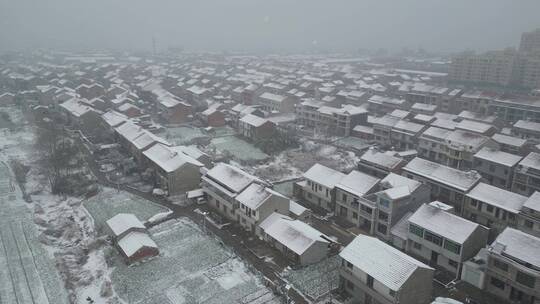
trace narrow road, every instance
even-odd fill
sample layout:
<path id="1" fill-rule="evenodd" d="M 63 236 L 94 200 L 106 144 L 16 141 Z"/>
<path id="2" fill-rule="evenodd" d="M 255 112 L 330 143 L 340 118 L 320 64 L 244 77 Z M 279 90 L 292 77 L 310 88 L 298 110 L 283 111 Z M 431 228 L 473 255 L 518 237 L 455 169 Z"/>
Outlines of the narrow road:
<path id="1" fill-rule="evenodd" d="M 174 204 L 165 198 L 155 196 L 150 193 L 140 191 L 136 189 L 109 181 L 104 173 L 99 170 L 99 165 L 88 149 L 81 149 L 85 157 L 86 162 L 89 168 L 97 179 L 99 184 L 103 186 L 120 189 L 166 207 L 173 211 L 173 218 L 187 217 L 197 223 L 202 223 L 204 220 L 203 215 L 194 211 L 200 206 L 195 204 L 188 206 L 182 206 Z M 232 235 L 230 230 L 234 230 L 235 227 L 220 229 L 208 223 L 204 228 L 211 231 L 217 237 L 226 245 L 234 249 L 238 256 L 247 261 L 266 277 L 270 281 L 281 287 L 287 285 L 274 270 L 272 267 L 263 260 L 254 255 L 245 245 L 244 240 L 239 233 L 236 238 Z M 289 289 L 288 294 L 290 298 L 295 303 L 308 303 L 303 296 L 299 294 L 293 289 Z M 85 147 L 80 137 L 77 137 L 81 145 Z"/>

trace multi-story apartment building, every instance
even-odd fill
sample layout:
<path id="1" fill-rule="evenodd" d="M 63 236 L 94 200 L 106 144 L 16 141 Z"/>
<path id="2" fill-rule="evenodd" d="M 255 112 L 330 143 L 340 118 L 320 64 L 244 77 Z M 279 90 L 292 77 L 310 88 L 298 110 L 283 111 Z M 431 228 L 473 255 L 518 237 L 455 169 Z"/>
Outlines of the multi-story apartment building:
<path id="1" fill-rule="evenodd" d="M 482 177 L 477 171 L 463 171 L 445 166 L 431 161 L 416 157 L 407 164 L 403 169 L 403 175 L 407 177 L 421 182 L 427 184 L 431 187 L 431 198 L 448 204 L 454 207 L 457 215 L 462 213 L 465 196 L 469 191 L 481 181 Z"/>
<path id="2" fill-rule="evenodd" d="M 513 49 L 509 49 L 502 51 L 492 51 L 481 54 L 477 54 L 470 52 L 463 53 L 452 58 L 452 62 L 449 69 L 449 80 L 457 82 L 476 83 L 492 84 L 504 86 L 510 85 L 512 81 L 514 63 L 516 59 L 516 53 Z"/>
<path id="3" fill-rule="evenodd" d="M 495 99 L 490 102 L 488 106 L 488 112 L 498 116 L 502 120 L 508 123 L 515 122 L 519 120 L 523 120 L 536 122 L 540 122 L 540 100 L 536 97 L 527 97 L 521 96 L 518 98 L 502 99 Z"/>
<path id="4" fill-rule="evenodd" d="M 411 179 L 392 173 L 380 181 L 372 177 L 363 175 L 355 176 L 350 176 L 356 180 L 351 180 L 354 184 L 348 187 L 341 184 L 336 186 L 336 210 L 335 214 L 346 221 L 367 232 L 386 240 L 390 240 L 390 228 L 396 223 L 408 212 L 414 212 L 421 204 L 429 201 L 430 197 L 429 187 Z"/>
<path id="5" fill-rule="evenodd" d="M 394 110 L 398 109 L 403 110 L 407 110 L 410 108 L 411 104 L 404 99 L 390 97 L 378 95 L 374 95 L 368 99 L 369 109 L 370 113 L 377 115 L 384 115 L 390 113 Z"/>
<path id="6" fill-rule="evenodd" d="M 434 269 L 381 241 L 372 237 L 359 235 L 339 254 L 342 260 L 339 271 L 341 288 L 352 297 L 354 302 L 365 303 L 394 304 L 430 304 L 432 297 L 432 281 L 434 273 Z"/>
<path id="7" fill-rule="evenodd" d="M 400 119 L 394 116 L 388 115 L 383 115 L 385 116 L 373 118 L 371 122 L 373 127 L 374 141 L 383 146 L 390 146 L 392 142 L 391 141 L 391 132 L 394 125 L 398 123 Z"/>
<path id="8" fill-rule="evenodd" d="M 270 188 L 270 184 L 235 167 L 224 163 L 219 163 L 203 175 L 201 186 L 207 198 L 208 204 L 211 208 L 223 216 L 232 221 L 240 223 L 247 230 L 260 234 L 260 230 L 258 226 L 264 219 L 274 212 L 280 213 L 286 215 L 289 213 L 289 199 L 274 191 Z"/>
<path id="9" fill-rule="evenodd" d="M 426 127 L 425 125 L 411 122 L 404 120 L 400 120 L 391 128 L 390 137 L 391 142 L 395 149 L 402 150 L 407 150 L 416 148 L 418 144 L 418 138 L 423 131 Z"/>
<path id="10" fill-rule="evenodd" d="M 525 52 L 532 52 L 540 50 L 540 29 L 538 29 L 531 31 L 522 33 L 519 49 L 520 51 Z"/>
<path id="11" fill-rule="evenodd" d="M 257 101 L 258 104 L 262 105 L 263 109 L 269 112 L 274 112 L 289 113 L 294 112 L 295 99 L 282 95 L 280 95 L 268 92 L 265 92 L 258 96 Z"/>
<path id="12" fill-rule="evenodd" d="M 467 170 L 472 168 L 473 162 L 473 157 L 478 151 L 484 147 L 489 147 L 496 148 L 497 146 L 495 142 L 489 137 L 468 131 L 456 130 L 449 133 L 449 134 L 445 139 L 445 147 L 447 163 L 446 164 L 451 167 Z"/>
<path id="13" fill-rule="evenodd" d="M 512 228 L 506 228 L 488 248 L 487 252 L 486 283 L 485 289 L 489 292 L 513 303 L 528 304 L 536 304 L 540 303 L 540 238 L 528 234 Z"/>
<path id="14" fill-rule="evenodd" d="M 501 151 L 516 155 L 525 156 L 527 153 L 527 140 L 522 139 L 507 135 L 501 134 L 496 134 L 491 137 L 499 146 Z"/>
<path id="15" fill-rule="evenodd" d="M 362 107 L 351 105 L 342 105 L 340 108 L 327 106 L 323 106 L 318 109 L 318 120 L 315 126 L 318 133 L 341 136 L 349 136 L 353 128 L 357 125 L 365 125 L 367 121 L 367 111 Z"/>
<path id="16" fill-rule="evenodd" d="M 447 164 L 446 147 L 446 139 L 452 131 L 446 129 L 435 127 L 429 127 L 419 136 L 418 145 L 418 150 L 419 154 L 422 158 L 430 160 L 438 163 Z"/>
<path id="17" fill-rule="evenodd" d="M 407 245 L 406 251 L 414 256 L 420 257 L 423 260 L 428 261 L 431 266 L 441 267 L 448 271 L 458 274 L 460 273 L 463 262 L 475 256 L 481 248 L 485 247 L 487 243 L 488 233 L 488 229 L 485 227 L 448 212 L 440 208 L 433 204 L 423 205 L 408 219 L 409 225 Z"/>
<path id="18" fill-rule="evenodd" d="M 512 128 L 513 135 L 522 139 L 527 139 L 536 142 L 540 142 L 540 122 L 536 122 L 520 120 L 515 122 Z"/>
<path id="19" fill-rule="evenodd" d="M 520 213 L 518 217 L 518 224 L 517 228 L 520 230 L 538 237 L 540 237 L 540 192 L 534 192 L 527 200 L 523 205 Z"/>
<path id="20" fill-rule="evenodd" d="M 490 239 L 494 239 L 494 237 L 507 227 L 516 227 L 518 222 L 518 216 L 524 204 L 528 199 L 528 197 L 483 183 L 478 183 L 466 196 L 466 200 L 464 206 L 463 216 L 475 222 L 490 228 Z"/>
<path id="21" fill-rule="evenodd" d="M 512 185 L 512 181 L 514 173 L 514 169 L 522 158 L 521 156 L 516 155 L 505 152 L 487 147 L 484 147 L 473 156 L 473 169 L 479 172 L 488 183 L 495 186 L 506 189 L 511 189 Z"/>
<path id="22" fill-rule="evenodd" d="M 340 107 L 329 106 L 322 102 L 312 100 L 308 100 L 301 103 L 296 107 L 297 123 L 309 127 L 314 128 L 316 132 L 328 135 L 349 136 L 354 127 L 358 125 L 365 125 L 367 122 L 367 111 L 362 107 L 351 105 L 343 105 Z"/>
<path id="23" fill-rule="evenodd" d="M 536 191 L 540 191 L 540 153 L 531 152 L 524 158 L 519 162 L 514 171 L 513 183 L 512 187 L 512 191 L 528 196 L 532 195 L 532 193 Z"/>
<path id="24" fill-rule="evenodd" d="M 315 164 L 307 171 L 303 175 L 305 180 L 299 183 L 299 187 L 301 188 L 300 197 L 317 206 L 325 209 L 331 212 L 335 209 L 335 187 L 346 175 L 338 171 L 319 164 Z"/>

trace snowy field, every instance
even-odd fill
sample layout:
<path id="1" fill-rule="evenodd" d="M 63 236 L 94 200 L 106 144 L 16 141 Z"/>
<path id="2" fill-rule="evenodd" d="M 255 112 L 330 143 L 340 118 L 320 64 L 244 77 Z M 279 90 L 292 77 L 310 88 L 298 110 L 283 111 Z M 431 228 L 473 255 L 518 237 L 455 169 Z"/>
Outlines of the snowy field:
<path id="1" fill-rule="evenodd" d="M 330 289 L 336 289 L 339 281 L 339 273 L 338 271 L 340 260 L 337 255 L 319 262 L 297 270 L 286 270 L 282 275 L 283 278 L 297 290 L 311 299 L 315 301 L 319 301 L 327 295 Z"/>
<path id="2" fill-rule="evenodd" d="M 0 163 L 0 287 L 0 303 L 35 304 L 59 304 L 68 303 L 68 296 L 60 276 L 55 267 L 55 262 L 52 256 L 42 246 L 38 239 L 38 232 L 32 222 L 31 212 L 22 198 L 22 194 L 12 177 L 9 169 L 5 163 Z"/>
<path id="3" fill-rule="evenodd" d="M 268 155 L 252 144 L 245 141 L 235 136 L 227 136 L 215 138 L 211 140 L 211 147 L 222 153 L 228 153 L 233 156 L 234 159 L 241 162 L 263 161 L 269 158 L 269 155 Z"/>
<path id="4" fill-rule="evenodd" d="M 96 195 L 84 202 L 84 206 L 91 215 L 94 220 L 95 227 L 98 232 L 102 232 L 106 221 L 119 213 L 131 213 L 137 216 L 138 219 L 144 222 L 156 214 L 169 211 L 168 208 L 163 207 L 152 202 L 139 197 L 124 191 L 119 192 L 115 189 L 111 188 L 104 188 Z"/>
<path id="5" fill-rule="evenodd" d="M 279 299 L 268 289 L 262 284 L 262 278 L 249 271 L 246 265 L 227 248 L 220 244 L 218 240 L 206 234 L 193 222 L 186 218 L 172 220 L 151 228 L 150 233 L 160 249 L 160 256 L 138 265 L 132 266 L 127 266 L 118 254 L 114 254 L 112 280 L 118 294 L 128 303 L 141 304 L 237 303 L 280 303 Z"/>
<path id="6" fill-rule="evenodd" d="M 183 145 L 190 144 L 196 139 L 204 138 L 208 138 L 208 136 L 204 134 L 201 130 L 197 128 L 187 127 L 175 127 L 173 128 L 168 128 L 163 132 L 158 135 L 163 137 L 173 144 L 178 145 Z"/>

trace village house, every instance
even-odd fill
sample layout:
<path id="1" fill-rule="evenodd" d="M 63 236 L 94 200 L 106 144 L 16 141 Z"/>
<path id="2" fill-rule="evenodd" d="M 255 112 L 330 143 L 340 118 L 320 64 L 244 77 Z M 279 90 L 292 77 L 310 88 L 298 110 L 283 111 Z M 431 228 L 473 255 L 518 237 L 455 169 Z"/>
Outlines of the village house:
<path id="1" fill-rule="evenodd" d="M 432 297 L 432 284 L 434 269 L 381 241 L 373 237 L 359 235 L 340 252 L 341 264 L 339 268 L 340 287 L 356 301 L 363 303 L 406 304 L 430 304 Z"/>
<path id="2" fill-rule="evenodd" d="M 446 139 L 449 135 L 451 131 L 449 130 L 437 127 L 429 127 L 419 136 L 418 143 L 418 151 L 420 156 L 425 159 L 439 163 L 443 164 L 447 164 L 446 145 Z"/>
<path id="3" fill-rule="evenodd" d="M 507 227 L 517 227 L 518 219 L 518 215 L 521 211 L 524 204 L 528 199 L 528 197 L 483 183 L 479 183 L 467 194 L 464 206 L 463 217 L 467 218 L 475 222 L 490 228 L 490 238 L 491 240 L 503 230 Z"/>
<path id="4" fill-rule="evenodd" d="M 161 117 L 169 123 L 174 124 L 182 123 L 188 121 L 191 114 L 193 114 L 192 106 L 189 104 L 176 98 L 176 97 L 169 95 L 166 95 L 158 97 L 156 105 Z"/>
<path id="5" fill-rule="evenodd" d="M 527 154 L 527 140 L 518 138 L 517 137 L 501 134 L 495 134 L 491 137 L 499 146 L 501 151 L 517 155 L 524 156 Z"/>
<path id="6" fill-rule="evenodd" d="M 263 140 L 272 137 L 275 133 L 275 124 L 267 119 L 256 116 L 252 114 L 248 114 L 238 120 L 238 132 L 243 136 L 253 141 Z"/>
<path id="7" fill-rule="evenodd" d="M 516 165 L 518 166 L 515 167 L 513 180 L 512 191 L 528 196 L 529 196 L 536 191 L 540 191 L 540 153 L 531 152 Z"/>
<path id="8" fill-rule="evenodd" d="M 272 246 L 277 249 L 290 260 L 299 265 L 307 265 L 315 263 L 327 257 L 330 248 L 330 244 L 334 243 L 331 238 L 302 221 L 293 219 L 280 213 L 273 213 L 259 224 L 262 231 L 263 239 Z"/>
<path id="9" fill-rule="evenodd" d="M 411 104 L 404 99 L 402 99 L 389 97 L 385 96 L 377 95 L 372 95 L 368 100 L 369 108 L 369 112 L 375 115 L 384 115 L 393 111 L 397 109 L 406 111 L 410 109 Z"/>
<path id="10" fill-rule="evenodd" d="M 129 117 L 130 118 L 132 118 L 140 116 L 143 114 L 141 109 L 138 107 L 130 103 L 125 103 L 123 104 L 117 108 L 117 111 Z"/>
<path id="11" fill-rule="evenodd" d="M 428 205 L 424 204 L 408 219 L 409 227 L 407 246 L 406 251 L 411 254 L 420 258 L 435 267 L 440 267 L 452 273 L 459 275 L 461 271 L 462 263 L 468 260 L 476 255 L 480 249 L 486 246 L 488 237 L 488 229 L 485 227 L 460 217 L 444 210 L 432 204 Z"/>
<path id="12" fill-rule="evenodd" d="M 300 189 L 299 197 L 306 200 L 310 203 L 331 212 L 335 209 L 335 186 L 346 176 L 343 173 L 316 163 L 307 171 L 303 174 L 304 180 L 296 184 Z"/>
<path id="13" fill-rule="evenodd" d="M 534 140 L 536 142 L 540 142 L 540 122 L 527 121 L 523 120 L 520 120 L 513 124 L 512 131 L 513 135 L 519 138 L 524 139 Z"/>
<path id="14" fill-rule="evenodd" d="M 181 194 L 199 187 L 201 175 L 201 169 L 205 165 L 185 153 L 180 149 L 177 150 L 176 147 L 170 147 L 160 143 L 152 146 L 142 153 L 147 160 L 148 167 L 151 168 L 155 181 L 156 186 L 165 191 L 168 195 L 172 196 Z"/>
<path id="15" fill-rule="evenodd" d="M 513 303 L 532 303 L 536 304 L 540 298 L 540 238 L 528 234 L 512 228 L 506 228 L 488 248 L 487 253 L 487 266 L 485 280 L 485 290 L 504 299 Z"/>
<path id="16" fill-rule="evenodd" d="M 225 114 L 219 109 L 221 105 L 222 104 L 217 103 L 210 106 L 205 110 L 200 113 L 199 116 L 204 124 L 207 126 L 212 127 L 220 127 L 225 126 L 226 122 L 225 118 Z"/>
<path id="17" fill-rule="evenodd" d="M 265 92 L 259 95 L 257 99 L 257 103 L 261 105 L 265 111 L 272 112 L 289 113 L 294 112 L 294 104 L 295 106 L 294 99 L 287 96 L 275 94 L 269 92 Z"/>
<path id="18" fill-rule="evenodd" d="M 86 105 L 76 98 L 73 98 L 61 104 L 58 108 L 62 116 L 67 122 L 68 124 L 72 124 L 81 125 L 86 124 L 90 126 L 99 123 L 100 119 L 101 112 L 98 111 L 91 107 Z"/>
<path id="19" fill-rule="evenodd" d="M 358 165 L 359 170 L 375 177 L 382 178 L 386 176 L 390 173 L 394 173 L 401 174 L 401 168 L 407 163 L 403 158 L 386 153 L 378 150 L 374 148 L 369 148 L 360 158 Z"/>
<path id="20" fill-rule="evenodd" d="M 384 147 L 390 147 L 392 143 L 391 138 L 391 134 L 393 126 L 397 124 L 400 120 L 400 118 L 388 114 L 381 117 L 375 117 L 371 120 L 372 128 L 373 126 L 374 138 L 375 142 L 379 144 Z"/>
<path id="21" fill-rule="evenodd" d="M 431 196 L 433 200 L 438 200 L 454 207 L 457 214 L 461 214 L 463 210 L 463 205 L 466 194 L 481 181 L 482 177 L 477 171 L 463 171 L 449 167 L 417 157 L 407 164 L 403 169 L 403 175 L 429 185 L 431 189 Z"/>
<path id="22" fill-rule="evenodd" d="M 520 230 L 533 235 L 540 238 L 540 192 L 534 192 L 525 202 L 522 207 L 521 211 L 518 216 L 517 228 Z"/>
<path id="23" fill-rule="evenodd" d="M 484 147 L 473 156 L 473 164 L 472 168 L 481 174 L 488 183 L 495 186 L 506 189 L 511 189 L 514 169 L 522 158 L 521 156 L 516 155 L 490 148 Z"/>
<path id="24" fill-rule="evenodd" d="M 262 238 L 262 234 L 260 224 L 263 221 L 274 212 L 285 215 L 289 214 L 289 200 L 288 198 L 273 190 L 267 185 L 260 183 L 252 183 L 235 197 L 235 202 L 239 207 L 236 211 L 236 220 L 245 230 L 250 231 Z"/>
<path id="25" fill-rule="evenodd" d="M 134 214 L 120 213 L 106 221 L 107 226 L 110 234 L 113 239 L 114 243 L 128 264 L 131 264 L 137 262 L 159 255 L 159 249 L 155 242 L 150 238 L 144 225 Z"/>
<path id="26" fill-rule="evenodd" d="M 415 149 L 418 144 L 418 138 L 422 132 L 426 129 L 426 125 L 419 124 L 404 120 L 400 120 L 391 127 L 390 136 L 390 140 L 393 147 L 398 150 L 404 150 Z"/>

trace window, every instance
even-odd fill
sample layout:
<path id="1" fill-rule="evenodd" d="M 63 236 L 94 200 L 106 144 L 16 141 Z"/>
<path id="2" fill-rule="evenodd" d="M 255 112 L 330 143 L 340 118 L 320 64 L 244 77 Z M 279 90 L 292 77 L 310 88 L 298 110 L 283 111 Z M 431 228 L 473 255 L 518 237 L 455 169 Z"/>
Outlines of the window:
<path id="1" fill-rule="evenodd" d="M 357 212 L 353 212 L 352 214 L 352 218 L 354 219 L 358 219 L 358 213 Z"/>
<path id="2" fill-rule="evenodd" d="M 472 200 L 471 199 L 470 204 L 472 207 L 476 207 L 477 205 L 477 201 L 476 200 Z"/>
<path id="3" fill-rule="evenodd" d="M 389 295 L 392 297 L 395 297 L 396 293 L 395 291 L 390 289 L 389 291 Z"/>
<path id="4" fill-rule="evenodd" d="M 326 197 L 329 197 L 329 191 L 330 190 L 326 189 Z"/>
<path id="5" fill-rule="evenodd" d="M 367 275 L 367 281 L 366 283 L 368 287 L 373 288 L 374 280 L 374 278 L 369 275 Z"/>
<path id="6" fill-rule="evenodd" d="M 489 169 L 490 172 L 494 172 L 495 170 L 495 166 L 492 164 L 490 164 Z"/>
<path id="7" fill-rule="evenodd" d="M 346 285 L 349 290 L 354 290 L 354 285 L 351 281 L 347 280 L 346 281 Z"/>
<path id="8" fill-rule="evenodd" d="M 416 235 L 420 237 L 423 237 L 424 230 L 418 226 L 414 225 L 415 224 L 410 224 L 409 226 L 409 230 L 411 233 Z"/>
<path id="9" fill-rule="evenodd" d="M 387 231 L 387 226 L 380 223 L 379 223 L 377 227 L 378 232 L 386 235 Z"/>
<path id="10" fill-rule="evenodd" d="M 425 239 L 439 246 L 442 246 L 442 238 L 428 231 L 425 231 L 424 238 Z"/>
<path id="11" fill-rule="evenodd" d="M 416 242 L 413 241 L 413 248 L 420 251 L 422 249 L 422 245 L 420 243 Z"/>
<path id="12" fill-rule="evenodd" d="M 321 191 L 322 191 L 322 186 L 320 185 L 318 185 L 318 190 Z"/>
<path id="13" fill-rule="evenodd" d="M 389 208 L 390 204 L 390 201 L 389 201 L 385 199 L 379 198 L 379 203 L 382 207 Z"/>
<path id="14" fill-rule="evenodd" d="M 534 288 L 535 286 L 535 279 L 534 277 L 519 271 L 518 271 L 516 275 L 516 281 L 521 284 L 530 288 Z"/>
<path id="15" fill-rule="evenodd" d="M 378 216 L 379 219 L 386 222 L 388 221 L 388 213 L 382 212 L 384 211 L 379 211 Z"/>
<path id="16" fill-rule="evenodd" d="M 451 252 L 459 255 L 460 254 L 461 246 L 458 244 L 454 242 L 449 240 L 445 240 L 444 247 L 446 249 Z"/>
<path id="17" fill-rule="evenodd" d="M 491 205 L 487 205 L 486 207 L 486 211 L 490 213 L 493 213 L 494 209 L 495 208 Z"/>
<path id="18" fill-rule="evenodd" d="M 531 229 L 533 229 L 533 222 L 529 220 L 525 220 L 524 224 L 526 228 Z"/>
<path id="19" fill-rule="evenodd" d="M 346 202 L 347 200 L 347 195 L 346 194 L 342 194 L 342 201 Z"/>
<path id="20" fill-rule="evenodd" d="M 457 269 L 458 265 L 459 264 L 455 261 L 451 259 L 449 259 L 448 262 L 448 264 L 452 267 Z"/>
<path id="21" fill-rule="evenodd" d="M 492 277 L 490 281 L 491 285 L 502 290 L 506 289 L 505 288 L 505 283 L 502 281 L 494 277 Z"/>
<path id="22" fill-rule="evenodd" d="M 508 264 L 501 261 L 497 259 L 493 259 L 493 266 L 497 268 L 506 272 L 508 271 Z"/>
<path id="23" fill-rule="evenodd" d="M 353 264 L 347 261 L 346 260 L 346 264 L 347 268 L 352 269 L 353 268 Z"/>

